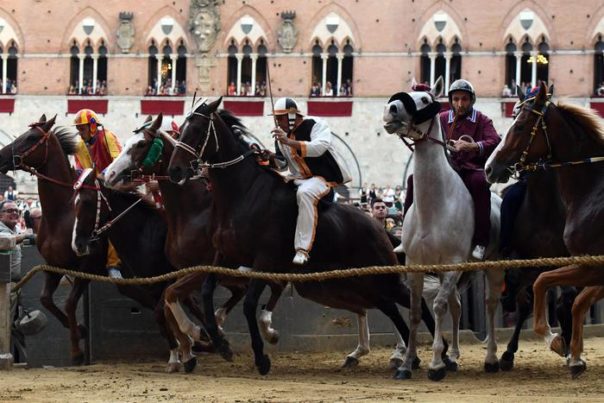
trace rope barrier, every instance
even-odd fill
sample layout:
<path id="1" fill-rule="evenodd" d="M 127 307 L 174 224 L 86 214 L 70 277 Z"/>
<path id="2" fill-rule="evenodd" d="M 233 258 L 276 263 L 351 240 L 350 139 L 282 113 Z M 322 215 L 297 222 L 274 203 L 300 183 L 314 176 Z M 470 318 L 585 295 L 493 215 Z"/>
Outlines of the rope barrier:
<path id="1" fill-rule="evenodd" d="M 117 279 L 104 276 L 80 272 L 47 265 L 37 265 L 19 281 L 13 289 L 15 291 L 19 289 L 37 273 L 43 271 L 66 275 L 92 281 L 107 282 L 119 285 L 147 285 L 170 280 L 194 273 L 200 273 L 217 274 L 226 276 L 274 281 L 304 282 L 313 281 L 319 281 L 373 275 L 414 273 L 423 272 L 438 273 L 452 271 L 466 271 L 544 267 L 549 266 L 560 267 L 574 264 L 586 266 L 595 266 L 604 265 L 604 254 L 594 256 L 585 256 L 544 258 L 521 260 L 509 260 L 470 262 L 454 264 L 391 266 L 371 266 L 360 268 L 339 269 L 322 272 L 302 273 L 284 273 L 249 271 L 245 272 L 229 268 L 203 265 L 190 267 L 158 276 L 143 278 Z"/>

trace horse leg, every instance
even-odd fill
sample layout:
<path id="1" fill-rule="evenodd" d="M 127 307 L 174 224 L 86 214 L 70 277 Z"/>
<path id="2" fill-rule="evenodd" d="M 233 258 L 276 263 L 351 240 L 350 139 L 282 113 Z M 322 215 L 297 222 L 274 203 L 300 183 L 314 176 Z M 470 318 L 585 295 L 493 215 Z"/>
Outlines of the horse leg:
<path id="1" fill-rule="evenodd" d="M 435 322 L 431 312 L 424 298 L 422 298 L 421 305 L 421 318 L 427 328 L 434 339 L 435 335 Z M 448 370 L 455 371 L 456 369 L 456 363 L 454 366 L 447 353 L 449 349 L 449 345 L 447 341 L 443 335 L 442 340 L 444 347 L 442 357 L 446 365 Z M 417 356 L 414 362 L 414 369 L 418 369 L 421 361 Z"/>
<path id="2" fill-rule="evenodd" d="M 571 286 L 561 286 L 561 295 L 557 302 L 556 312 L 561 329 L 561 336 L 564 341 L 565 347 L 565 355 L 569 355 L 568 346 L 570 346 L 572 333 L 572 307 L 577 294 L 576 288 Z"/>
<path id="3" fill-rule="evenodd" d="M 228 340 L 220 334 L 214 313 L 214 303 L 213 298 L 217 283 L 217 277 L 213 274 L 207 275 L 207 278 L 202 287 L 202 296 L 204 311 L 206 315 L 206 330 L 217 352 L 227 361 L 232 361 L 233 357 L 233 353 L 230 347 Z"/>
<path id="4" fill-rule="evenodd" d="M 394 332 L 397 342 L 394 350 L 391 355 L 389 359 L 389 369 L 396 369 L 402 365 L 407 347 L 405 342 L 403 338 L 395 326 Z"/>
<path id="5" fill-rule="evenodd" d="M 275 307 L 282 294 L 283 290 L 285 289 L 286 283 L 276 282 L 269 282 L 268 284 L 271 290 L 271 294 L 266 305 L 263 306 L 260 312 L 259 319 L 260 331 L 264 340 L 271 344 L 276 344 L 279 339 L 279 333 L 276 329 L 272 328 L 272 314 Z"/>
<path id="6" fill-rule="evenodd" d="M 57 307 L 53 300 L 53 296 L 58 286 L 63 275 L 47 272 L 45 272 L 45 276 L 46 274 L 43 290 L 40 297 L 40 302 L 50 313 L 54 315 L 65 328 L 69 328 L 69 322 L 67 317 L 61 309 Z"/>
<path id="7" fill-rule="evenodd" d="M 540 274 L 533 286 L 534 300 L 534 332 L 539 336 L 543 337 L 548 347 L 553 351 L 564 357 L 564 347 L 562 339 L 559 335 L 552 333 L 546 316 L 546 293 L 549 288 L 553 286 L 562 285 L 589 286 L 593 279 L 590 275 L 594 268 L 584 267 L 577 265 L 570 265 Z M 595 268 L 595 276 L 599 275 L 600 268 Z"/>
<path id="8" fill-rule="evenodd" d="M 576 298 L 572 308 L 572 335 L 570 347 L 571 355 L 569 363 L 569 367 L 573 380 L 581 375 L 586 369 L 586 363 L 580 358 L 583 351 L 583 334 L 585 317 L 591 306 L 599 300 L 604 297 L 604 286 L 591 286 L 582 290 Z"/>
<path id="9" fill-rule="evenodd" d="M 361 313 L 357 313 L 357 320 L 359 337 L 358 338 L 358 345 L 354 351 L 347 356 L 343 365 L 342 364 L 342 368 L 352 368 L 358 366 L 359 358 L 363 356 L 368 354 L 370 350 L 370 335 L 367 317 L 367 313 L 364 309 Z"/>
<path id="10" fill-rule="evenodd" d="M 496 310 L 500 300 L 502 286 L 504 279 L 504 270 L 487 270 L 485 274 L 487 282 L 485 289 L 487 293 L 486 297 L 487 317 L 488 322 L 487 326 L 487 352 L 484 366 L 485 372 L 493 373 L 499 371 L 499 362 L 497 356 L 497 344 L 495 326 L 495 318 Z"/>
<path id="11" fill-rule="evenodd" d="M 423 299 L 422 295 L 424 282 L 424 273 L 407 273 L 408 287 L 410 291 L 410 328 L 408 340 L 408 344 L 403 363 L 397 370 L 394 376 L 395 379 L 410 379 L 412 376 L 413 364 L 417 357 L 417 331 L 422 318 L 422 303 Z M 409 258 L 408 264 L 412 263 Z"/>
<path id="12" fill-rule="evenodd" d="M 169 311 L 181 332 L 188 335 L 194 340 L 200 340 L 201 331 L 199 326 L 192 322 L 186 314 L 179 301 L 185 299 L 193 290 L 201 285 L 206 276 L 206 273 L 194 273 L 180 278 L 168 287 L 166 289 L 164 293 L 164 310 L 167 315 Z"/>
<path id="13" fill-rule="evenodd" d="M 170 357 L 168 363 L 167 372 L 170 373 L 179 371 L 181 364 L 178 355 L 178 349 L 179 345 L 176 340 L 177 335 L 173 330 L 173 328 L 169 322 L 168 315 L 164 312 L 163 295 L 162 295 L 155 307 L 154 312 L 155 319 L 158 324 L 161 333 L 168 341 L 170 352 Z"/>
<path id="14" fill-rule="evenodd" d="M 270 371 L 271 363 L 270 358 L 263 352 L 263 342 L 260 334 L 256 317 L 256 313 L 258 305 L 258 301 L 267 283 L 261 280 L 253 279 L 250 282 L 244 302 L 243 310 L 246 318 L 251 339 L 252 348 L 254 353 L 256 367 L 261 375 L 265 375 Z"/>
<path id="15" fill-rule="evenodd" d="M 220 333 L 224 336 L 223 326 L 229 313 L 245 295 L 247 286 L 247 280 L 246 280 L 240 284 L 221 284 L 231 292 L 231 296 L 220 308 L 216 309 L 214 315 L 216 319 L 217 328 Z"/>
<path id="16" fill-rule="evenodd" d="M 89 280 L 84 280 L 76 278 L 73 283 L 72 288 L 65 305 L 65 310 L 68 320 L 70 332 L 71 352 L 71 357 L 73 365 L 83 365 L 85 357 L 79 346 L 79 340 L 85 336 L 78 325 L 76 315 L 77 306 L 80 298 L 89 283 Z"/>
<path id="17" fill-rule="evenodd" d="M 395 326 L 395 331 L 398 341 L 397 348 L 390 359 L 391 365 L 396 358 L 402 363 L 404 363 L 401 352 L 404 353 L 405 348 L 404 338 L 409 338 L 409 329 L 398 309 L 396 303 L 387 302 L 383 302 L 375 306 L 389 318 L 390 318 Z M 419 362 L 415 365 L 411 365 L 413 370 L 419 367 Z M 393 358 L 395 353 L 399 353 L 399 357 Z M 398 374 L 398 370 L 395 376 L 395 378 Z"/>
<path id="18" fill-rule="evenodd" d="M 516 298 L 516 310 L 517 314 L 516 318 L 516 322 L 513 334 L 507 346 L 506 352 L 503 353 L 499 362 L 500 368 L 504 371 L 510 371 L 514 366 L 514 356 L 518 349 L 519 338 L 524 322 L 527 320 L 531 313 L 532 307 L 532 301 L 525 298 Z"/>
<path id="19" fill-rule="evenodd" d="M 459 341 L 459 327 L 461 315 L 461 297 L 457 289 L 450 295 L 448 300 L 451 319 L 452 319 L 452 341 L 449 356 L 445 356 L 444 351 L 441 355 L 448 371 L 452 371 L 454 372 L 458 370 L 458 364 L 457 362 L 460 356 Z"/>
<path id="20" fill-rule="evenodd" d="M 461 273 L 453 272 L 447 272 L 442 275 L 441 287 L 434 301 L 435 325 L 435 335 L 433 343 L 433 357 L 428 369 L 428 378 L 434 381 L 442 380 L 446 375 L 446 366 L 442 359 L 442 354 L 444 350 L 444 344 L 442 341 L 442 328 L 444 317 L 447 312 L 447 303 L 452 293 L 456 293 L 456 285 Z"/>

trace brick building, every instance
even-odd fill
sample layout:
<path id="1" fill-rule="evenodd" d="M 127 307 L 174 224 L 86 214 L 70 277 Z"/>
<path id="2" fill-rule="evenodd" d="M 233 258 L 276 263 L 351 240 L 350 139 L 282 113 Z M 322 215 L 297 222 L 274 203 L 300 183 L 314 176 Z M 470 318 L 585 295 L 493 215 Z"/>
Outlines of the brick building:
<path id="1" fill-rule="evenodd" d="M 141 115 L 163 111 L 181 120 L 195 90 L 206 96 L 226 95 L 225 106 L 244 117 L 246 123 L 268 144 L 270 102 L 267 97 L 269 73 L 273 96 L 296 96 L 309 114 L 323 116 L 341 140 L 343 153 L 349 154 L 356 181 L 400 184 L 409 155 L 397 139 L 386 135 L 381 126 L 381 110 L 388 95 L 409 87 L 412 80 L 432 82 L 441 74 L 447 82 L 463 76 L 475 85 L 479 97 L 477 107 L 491 116 L 501 133 L 509 126 L 509 103 L 502 97 L 505 85 L 513 92 L 516 83 L 531 86 L 540 78 L 556 84 L 556 95 L 602 110 L 598 95 L 604 95 L 604 3 L 594 0 L 572 3 L 556 0 L 546 2 L 501 0 L 482 7 L 471 1 L 386 0 L 379 2 L 364 0 L 319 0 L 289 4 L 266 0 L 150 0 L 146 1 L 34 0 L 0 0 L 0 93 L 0 142 L 25 131 L 26 125 L 43 113 L 59 115 L 59 123 L 68 124 L 74 111 L 87 105 L 102 114 L 104 122 L 124 139 L 142 119 Z"/>

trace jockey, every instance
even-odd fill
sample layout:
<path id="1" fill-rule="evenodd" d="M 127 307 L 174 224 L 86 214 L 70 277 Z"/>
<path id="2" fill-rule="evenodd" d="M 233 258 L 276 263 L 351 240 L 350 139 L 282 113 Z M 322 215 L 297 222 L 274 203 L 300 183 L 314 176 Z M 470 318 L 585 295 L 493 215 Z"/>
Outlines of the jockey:
<path id="1" fill-rule="evenodd" d="M 108 165 L 118 156 L 121 150 L 121 146 L 115 134 L 104 128 L 95 112 L 89 109 L 82 109 L 76 113 L 74 123 L 80 136 L 80 140 L 77 145 L 75 156 L 76 160 L 76 167 L 79 169 L 94 168 L 98 174 L 103 172 Z M 120 260 L 112 244 L 109 241 L 106 266 L 109 277 L 116 278 L 122 278 L 120 270 Z"/>
<path id="2" fill-rule="evenodd" d="M 475 229 L 473 239 L 474 248 L 471 255 L 476 259 L 483 260 L 485 255 L 485 250 L 489 243 L 490 221 L 490 210 L 491 206 L 489 185 L 484 172 L 484 167 L 488 158 L 501 140 L 494 127 L 491 119 L 473 107 L 476 97 L 472 84 L 466 80 L 458 79 L 451 84 L 448 94 L 451 109 L 440 113 L 440 119 L 441 127 L 449 144 L 453 146 L 452 162 L 468 189 L 474 202 Z"/>
<path id="3" fill-rule="evenodd" d="M 294 245 L 296 253 L 292 263 L 300 265 L 307 263 L 314 239 L 317 217 L 317 204 L 321 198 L 329 193 L 332 187 L 348 182 L 351 178 L 343 165 L 338 162 L 333 148 L 331 131 L 325 122 L 304 117 L 294 99 L 290 98 L 280 98 L 274 104 L 274 114 L 277 125 L 271 132 L 275 140 L 276 160 L 286 162 L 297 189 L 298 214 L 295 235 Z"/>

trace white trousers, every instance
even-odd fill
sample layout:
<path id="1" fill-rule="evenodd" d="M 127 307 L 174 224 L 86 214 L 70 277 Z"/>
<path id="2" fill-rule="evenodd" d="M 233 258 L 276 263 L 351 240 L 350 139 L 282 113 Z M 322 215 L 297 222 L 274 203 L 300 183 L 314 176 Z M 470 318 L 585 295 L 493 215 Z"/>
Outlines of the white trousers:
<path id="1" fill-rule="evenodd" d="M 295 251 L 302 250 L 308 252 L 311 250 L 314 240 L 316 227 L 318 216 L 317 205 L 320 199 L 330 191 L 330 185 L 321 177 L 312 177 L 307 179 L 295 179 L 294 182 L 297 186 L 297 195 L 298 213 L 294 243 Z"/>

